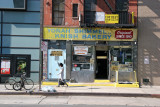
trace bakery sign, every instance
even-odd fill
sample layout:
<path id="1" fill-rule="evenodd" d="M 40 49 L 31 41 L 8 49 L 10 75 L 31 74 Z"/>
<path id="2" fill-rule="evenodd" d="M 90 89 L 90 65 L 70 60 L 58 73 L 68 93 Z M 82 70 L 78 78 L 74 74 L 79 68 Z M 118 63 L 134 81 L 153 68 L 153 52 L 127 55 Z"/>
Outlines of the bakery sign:
<path id="1" fill-rule="evenodd" d="M 115 33 L 115 38 L 118 39 L 132 39 L 133 37 L 133 31 L 131 30 L 116 30 Z"/>

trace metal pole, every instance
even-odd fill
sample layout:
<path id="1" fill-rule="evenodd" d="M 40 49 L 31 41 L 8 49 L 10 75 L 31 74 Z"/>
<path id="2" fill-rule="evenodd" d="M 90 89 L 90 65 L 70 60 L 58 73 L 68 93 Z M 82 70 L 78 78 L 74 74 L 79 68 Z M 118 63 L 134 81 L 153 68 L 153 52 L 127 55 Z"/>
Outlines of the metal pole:
<path id="1" fill-rule="evenodd" d="M 118 85 L 118 71 L 116 71 L 116 82 Z"/>
<path id="2" fill-rule="evenodd" d="M 39 64 L 40 62 L 39 67 L 39 91 L 41 91 L 41 83 L 42 77 L 41 79 L 42 75 L 42 70 L 43 72 L 42 63 L 43 65 L 42 58 L 41 46 L 41 42 L 43 37 L 43 0 L 40 0 L 40 43 L 39 56 Z"/>

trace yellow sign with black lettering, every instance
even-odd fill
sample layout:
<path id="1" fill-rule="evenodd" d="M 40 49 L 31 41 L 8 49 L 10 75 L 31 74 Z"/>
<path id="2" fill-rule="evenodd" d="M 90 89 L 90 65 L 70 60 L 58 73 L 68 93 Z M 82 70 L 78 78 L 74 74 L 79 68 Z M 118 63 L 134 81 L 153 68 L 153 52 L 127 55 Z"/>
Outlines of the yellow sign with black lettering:
<path id="1" fill-rule="evenodd" d="M 119 14 L 105 14 L 105 23 L 119 23 Z"/>
<path id="2" fill-rule="evenodd" d="M 50 55 L 51 56 L 62 56 L 62 51 L 52 51 Z"/>

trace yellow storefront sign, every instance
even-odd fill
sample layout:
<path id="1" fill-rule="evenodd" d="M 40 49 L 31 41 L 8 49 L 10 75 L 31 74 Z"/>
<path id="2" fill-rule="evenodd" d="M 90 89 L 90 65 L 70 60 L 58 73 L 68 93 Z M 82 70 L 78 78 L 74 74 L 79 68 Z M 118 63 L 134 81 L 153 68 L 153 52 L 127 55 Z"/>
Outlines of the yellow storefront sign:
<path id="1" fill-rule="evenodd" d="M 103 28 L 104 29 L 98 28 L 60 28 L 56 27 L 58 28 L 52 27 L 45 27 L 44 30 L 43 39 L 48 40 L 75 40 L 92 41 L 97 41 L 101 40 L 106 41 L 136 41 L 137 39 L 137 29 L 119 29 Z"/>
<path id="2" fill-rule="evenodd" d="M 119 14 L 105 14 L 105 23 L 119 23 Z"/>

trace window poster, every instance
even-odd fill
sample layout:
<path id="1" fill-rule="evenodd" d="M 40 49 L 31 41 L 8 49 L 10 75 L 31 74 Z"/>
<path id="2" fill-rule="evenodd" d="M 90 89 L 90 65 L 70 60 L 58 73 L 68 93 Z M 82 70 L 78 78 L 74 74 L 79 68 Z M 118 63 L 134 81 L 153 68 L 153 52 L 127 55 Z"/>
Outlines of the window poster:
<path id="1" fill-rule="evenodd" d="M 88 53 L 88 47 L 86 46 L 74 46 L 74 54 L 77 55 L 87 55 Z"/>
<path id="2" fill-rule="evenodd" d="M 144 64 L 149 64 L 149 56 L 144 56 Z"/>
<path id="3" fill-rule="evenodd" d="M 96 12 L 96 21 L 105 21 L 105 12 Z"/>
<path id="4" fill-rule="evenodd" d="M 10 74 L 10 60 L 1 60 L 1 74 Z"/>

